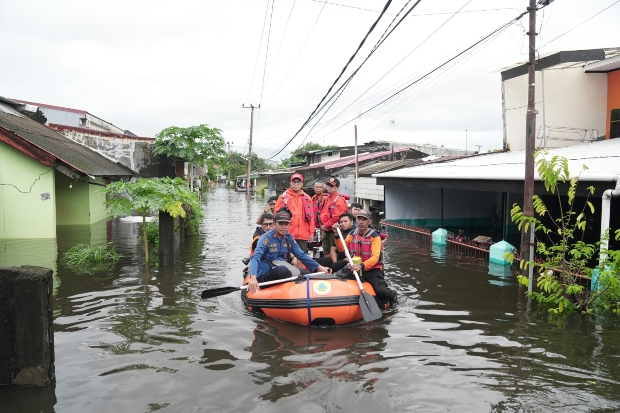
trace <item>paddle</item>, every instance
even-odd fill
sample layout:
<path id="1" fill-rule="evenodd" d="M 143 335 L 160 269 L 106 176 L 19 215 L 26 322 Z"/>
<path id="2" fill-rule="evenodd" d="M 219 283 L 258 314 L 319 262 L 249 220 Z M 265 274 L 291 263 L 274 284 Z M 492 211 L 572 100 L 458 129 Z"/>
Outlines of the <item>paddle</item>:
<path id="1" fill-rule="evenodd" d="M 382 314 L 374 298 L 364 290 L 363 286 L 359 277 L 357 271 L 353 271 L 361 292 L 360 296 L 359 305 L 363 315 L 364 321 L 372 321 L 380 318 Z M 350 264 L 353 265 L 351 257 L 339 227 L 336 227 L 337 230 L 343 245 L 345 254 Z"/>
<path id="2" fill-rule="evenodd" d="M 222 287 L 213 289 L 203 290 L 201 296 L 202 299 L 211 298 L 228 294 L 237 291 L 246 290 L 249 286 L 245 285 L 240 287 Z M 265 282 L 259 284 L 259 288 L 260 287 L 266 286 L 298 280 L 299 276 L 293 276 L 293 277 Z M 309 274 L 309 276 L 317 275 L 326 273 L 322 272 L 316 272 L 318 273 Z M 301 276 L 302 278 L 305 276 Z"/>

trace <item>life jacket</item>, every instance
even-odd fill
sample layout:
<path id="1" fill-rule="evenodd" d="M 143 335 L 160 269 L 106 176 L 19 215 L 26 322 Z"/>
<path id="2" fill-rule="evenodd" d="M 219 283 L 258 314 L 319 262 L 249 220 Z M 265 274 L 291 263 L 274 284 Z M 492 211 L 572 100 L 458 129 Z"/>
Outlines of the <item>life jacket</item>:
<path id="1" fill-rule="evenodd" d="M 342 196 L 340 195 L 342 194 L 338 194 L 333 200 L 331 204 L 328 207 L 330 215 L 331 216 L 333 217 L 334 215 L 334 211 L 336 204 L 337 199 Z"/>
<path id="2" fill-rule="evenodd" d="M 302 198 L 302 202 L 305 214 L 305 218 L 307 222 L 311 221 L 314 215 L 312 200 L 309 195 L 303 192 Z M 282 196 L 282 201 L 284 206 L 288 208 L 288 203 L 289 199 L 288 195 L 285 191 Z"/>
<path id="3" fill-rule="evenodd" d="M 315 222 L 317 226 L 320 226 L 320 214 L 326 198 L 326 194 L 324 192 L 320 197 L 316 195 L 312 198 L 313 202 L 313 209 L 315 218 Z"/>
<path id="4" fill-rule="evenodd" d="M 352 237 L 350 245 L 350 252 L 352 257 L 355 256 L 361 257 L 362 262 L 367 261 L 372 255 L 372 250 L 371 237 L 374 235 L 379 236 L 379 233 L 373 229 L 369 229 L 365 237 L 358 234 L 358 229 L 353 229 L 350 234 Z M 383 252 L 381 252 L 379 256 L 378 262 L 371 268 L 366 268 L 366 270 L 382 266 Z"/>
<path id="5" fill-rule="evenodd" d="M 252 255 L 254 254 L 254 250 L 257 242 L 259 238 L 260 238 L 262 234 L 254 237 L 250 246 L 250 254 Z"/>

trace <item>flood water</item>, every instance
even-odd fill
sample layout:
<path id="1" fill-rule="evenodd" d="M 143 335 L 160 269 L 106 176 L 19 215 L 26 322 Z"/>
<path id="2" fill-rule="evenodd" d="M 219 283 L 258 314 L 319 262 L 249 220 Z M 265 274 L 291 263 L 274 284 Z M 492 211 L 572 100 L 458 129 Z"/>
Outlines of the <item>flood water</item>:
<path id="1" fill-rule="evenodd" d="M 391 229 L 386 247 L 388 283 L 400 293 L 400 304 L 377 321 L 334 328 L 312 328 L 288 324 L 247 313 L 237 293 L 202 301 L 199 295 L 204 288 L 241 285 L 242 258 L 247 255 L 255 220 L 265 203 L 224 188 L 210 189 L 203 202 L 207 216 L 199 236 L 188 239 L 174 268 L 144 268 L 138 235 L 139 224 L 114 222 L 108 230 L 122 259 L 111 272 L 80 276 L 58 263 L 54 291 L 56 384 L 44 389 L 0 389 L 0 412 L 8 412 L 342 412 L 620 412 L 620 329 L 618 321 L 576 316 L 558 319 L 534 308 L 529 312 L 514 278 L 502 267 L 491 267 L 482 260 L 456 256 L 418 241 L 409 234 Z M 61 231 L 52 246 L 28 248 L 10 243 L 1 244 L 0 265 L 46 263 L 41 251 L 63 252 L 80 240 L 80 234 L 103 243 L 108 235 L 78 229 Z"/>

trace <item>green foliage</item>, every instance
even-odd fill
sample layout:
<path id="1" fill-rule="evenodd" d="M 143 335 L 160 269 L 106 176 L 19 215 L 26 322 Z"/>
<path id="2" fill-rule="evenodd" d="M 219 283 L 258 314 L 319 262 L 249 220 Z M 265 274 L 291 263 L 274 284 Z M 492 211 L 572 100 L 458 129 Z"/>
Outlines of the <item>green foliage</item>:
<path id="1" fill-rule="evenodd" d="M 291 163 L 301 162 L 305 160 L 305 157 L 299 157 L 298 154 L 308 151 L 330 149 L 339 147 L 336 145 L 321 145 L 317 143 L 313 142 L 309 142 L 295 150 L 291 156 L 282 159 L 280 165 L 276 168 L 286 168 L 290 167 Z"/>
<path id="2" fill-rule="evenodd" d="M 536 281 L 539 292 L 534 292 L 529 295 L 539 303 L 549 308 L 550 312 L 557 314 L 567 312 L 582 311 L 587 313 L 594 307 L 605 309 L 619 308 L 620 294 L 620 251 L 607 250 L 604 260 L 598 256 L 601 242 L 590 244 L 582 241 L 588 214 L 594 214 L 594 207 L 588 197 L 595 192 L 593 187 L 588 187 L 588 196 L 581 211 L 575 211 L 575 199 L 579 177 L 570 178 L 567 159 L 555 156 L 549 160 L 545 159 L 546 152 L 538 151 L 535 155 L 538 172 L 545 187 L 552 194 L 558 194 L 558 200 L 563 215 L 556 218 L 549 216 L 549 210 L 540 197 L 534 195 L 533 202 L 535 214 L 532 218 L 525 216 L 519 206 L 515 203 L 511 211 L 511 217 L 518 227 L 527 231 L 532 225 L 536 232 L 536 252 L 541 261 L 521 261 L 520 266 L 523 270 L 532 264 L 539 275 Z M 599 273 L 598 281 L 591 292 L 584 287 L 583 279 L 591 279 L 595 268 Z M 563 205 L 559 196 L 559 184 L 569 182 L 566 205 Z M 528 277 L 518 276 L 518 283 L 528 286 L 529 282 Z M 552 226 L 548 227 L 540 220 L 546 215 L 551 219 Z M 598 259 L 598 265 L 593 269 L 588 266 L 594 259 Z M 505 258 L 511 262 L 514 258 L 514 254 L 506 253 Z M 620 239 L 620 230 L 616 230 L 616 239 Z M 538 236 L 546 237 L 544 242 Z"/>
<path id="3" fill-rule="evenodd" d="M 221 174 L 228 174 L 228 169 L 230 166 L 230 175 L 232 180 L 234 180 L 236 176 L 247 174 L 247 157 L 248 156 L 236 151 L 231 151 L 230 155 L 222 165 Z M 259 157 L 256 153 L 252 153 L 252 171 L 261 170 L 267 170 L 272 168 L 264 159 Z"/>
<path id="4" fill-rule="evenodd" d="M 38 107 L 36 112 L 33 112 L 25 110 L 20 111 L 20 114 L 21 113 L 27 117 L 41 124 L 45 125 L 47 122 L 47 118 L 39 108 Z"/>
<path id="5" fill-rule="evenodd" d="M 266 188 L 267 190 L 267 185 L 262 185 L 260 186 L 259 186 L 256 193 L 260 196 L 264 196 L 264 192 Z"/>
<path id="6" fill-rule="evenodd" d="M 146 224 L 146 235 L 150 246 L 155 249 L 159 246 L 159 221 L 153 221 Z"/>
<path id="7" fill-rule="evenodd" d="M 107 197 L 106 204 L 109 212 L 114 218 L 123 215 L 130 215 L 134 210 L 143 217 L 143 237 L 145 245 L 145 261 L 148 262 L 148 244 L 149 238 L 147 232 L 146 217 L 164 210 L 173 217 L 179 216 L 186 219 L 189 233 L 197 233 L 200 222 L 204 216 L 201 210 L 197 193 L 189 190 L 187 182 L 180 178 L 166 178 L 138 179 L 135 183 L 120 181 L 109 184 L 105 190 Z"/>
<path id="8" fill-rule="evenodd" d="M 209 159 L 222 159 L 226 156 L 225 143 L 220 129 L 212 128 L 205 124 L 184 128 L 174 126 L 164 129 L 156 135 L 154 153 L 178 157 L 183 159 L 189 163 L 200 166 L 206 165 Z"/>
<path id="9" fill-rule="evenodd" d="M 67 265 L 75 272 L 79 274 L 91 274 L 102 271 L 109 271 L 120 260 L 120 256 L 115 251 L 111 242 L 100 246 L 91 246 L 83 244 L 79 244 L 73 247 L 62 255 L 61 262 Z"/>

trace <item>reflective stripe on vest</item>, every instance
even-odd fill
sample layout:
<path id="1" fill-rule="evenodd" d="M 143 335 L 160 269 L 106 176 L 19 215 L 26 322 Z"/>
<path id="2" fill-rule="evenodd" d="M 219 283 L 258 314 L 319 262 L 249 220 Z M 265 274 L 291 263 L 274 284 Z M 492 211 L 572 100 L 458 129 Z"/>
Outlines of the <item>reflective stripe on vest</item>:
<path id="1" fill-rule="evenodd" d="M 306 217 L 306 221 L 310 222 L 314 214 L 313 213 L 313 209 L 312 200 L 308 195 L 304 193 L 302 196 L 302 202 Z M 282 196 L 282 200 L 284 205 L 288 208 L 288 196 L 286 192 L 284 192 Z"/>
<path id="2" fill-rule="evenodd" d="M 340 194 L 336 196 L 333 201 L 329 206 L 328 208 L 329 208 L 330 217 L 333 218 L 334 216 L 334 211 L 336 204 L 337 199 L 340 197 Z"/>
<path id="3" fill-rule="evenodd" d="M 315 222 L 319 227 L 320 225 L 320 214 L 322 210 L 322 207 L 326 198 L 324 194 L 323 193 L 320 197 L 314 196 L 313 199 L 313 205 L 315 218 Z M 316 198 L 316 203 L 315 201 Z"/>
<path id="4" fill-rule="evenodd" d="M 356 229 L 352 236 L 350 251 L 353 256 L 357 256 L 361 257 L 363 263 L 372 257 L 372 249 L 371 236 L 377 232 L 377 236 L 380 236 L 378 232 L 374 230 L 370 230 L 367 234 L 367 236 L 360 236 Z M 382 251 L 379 256 L 378 262 L 371 268 L 365 268 L 368 270 L 382 265 Z"/>

